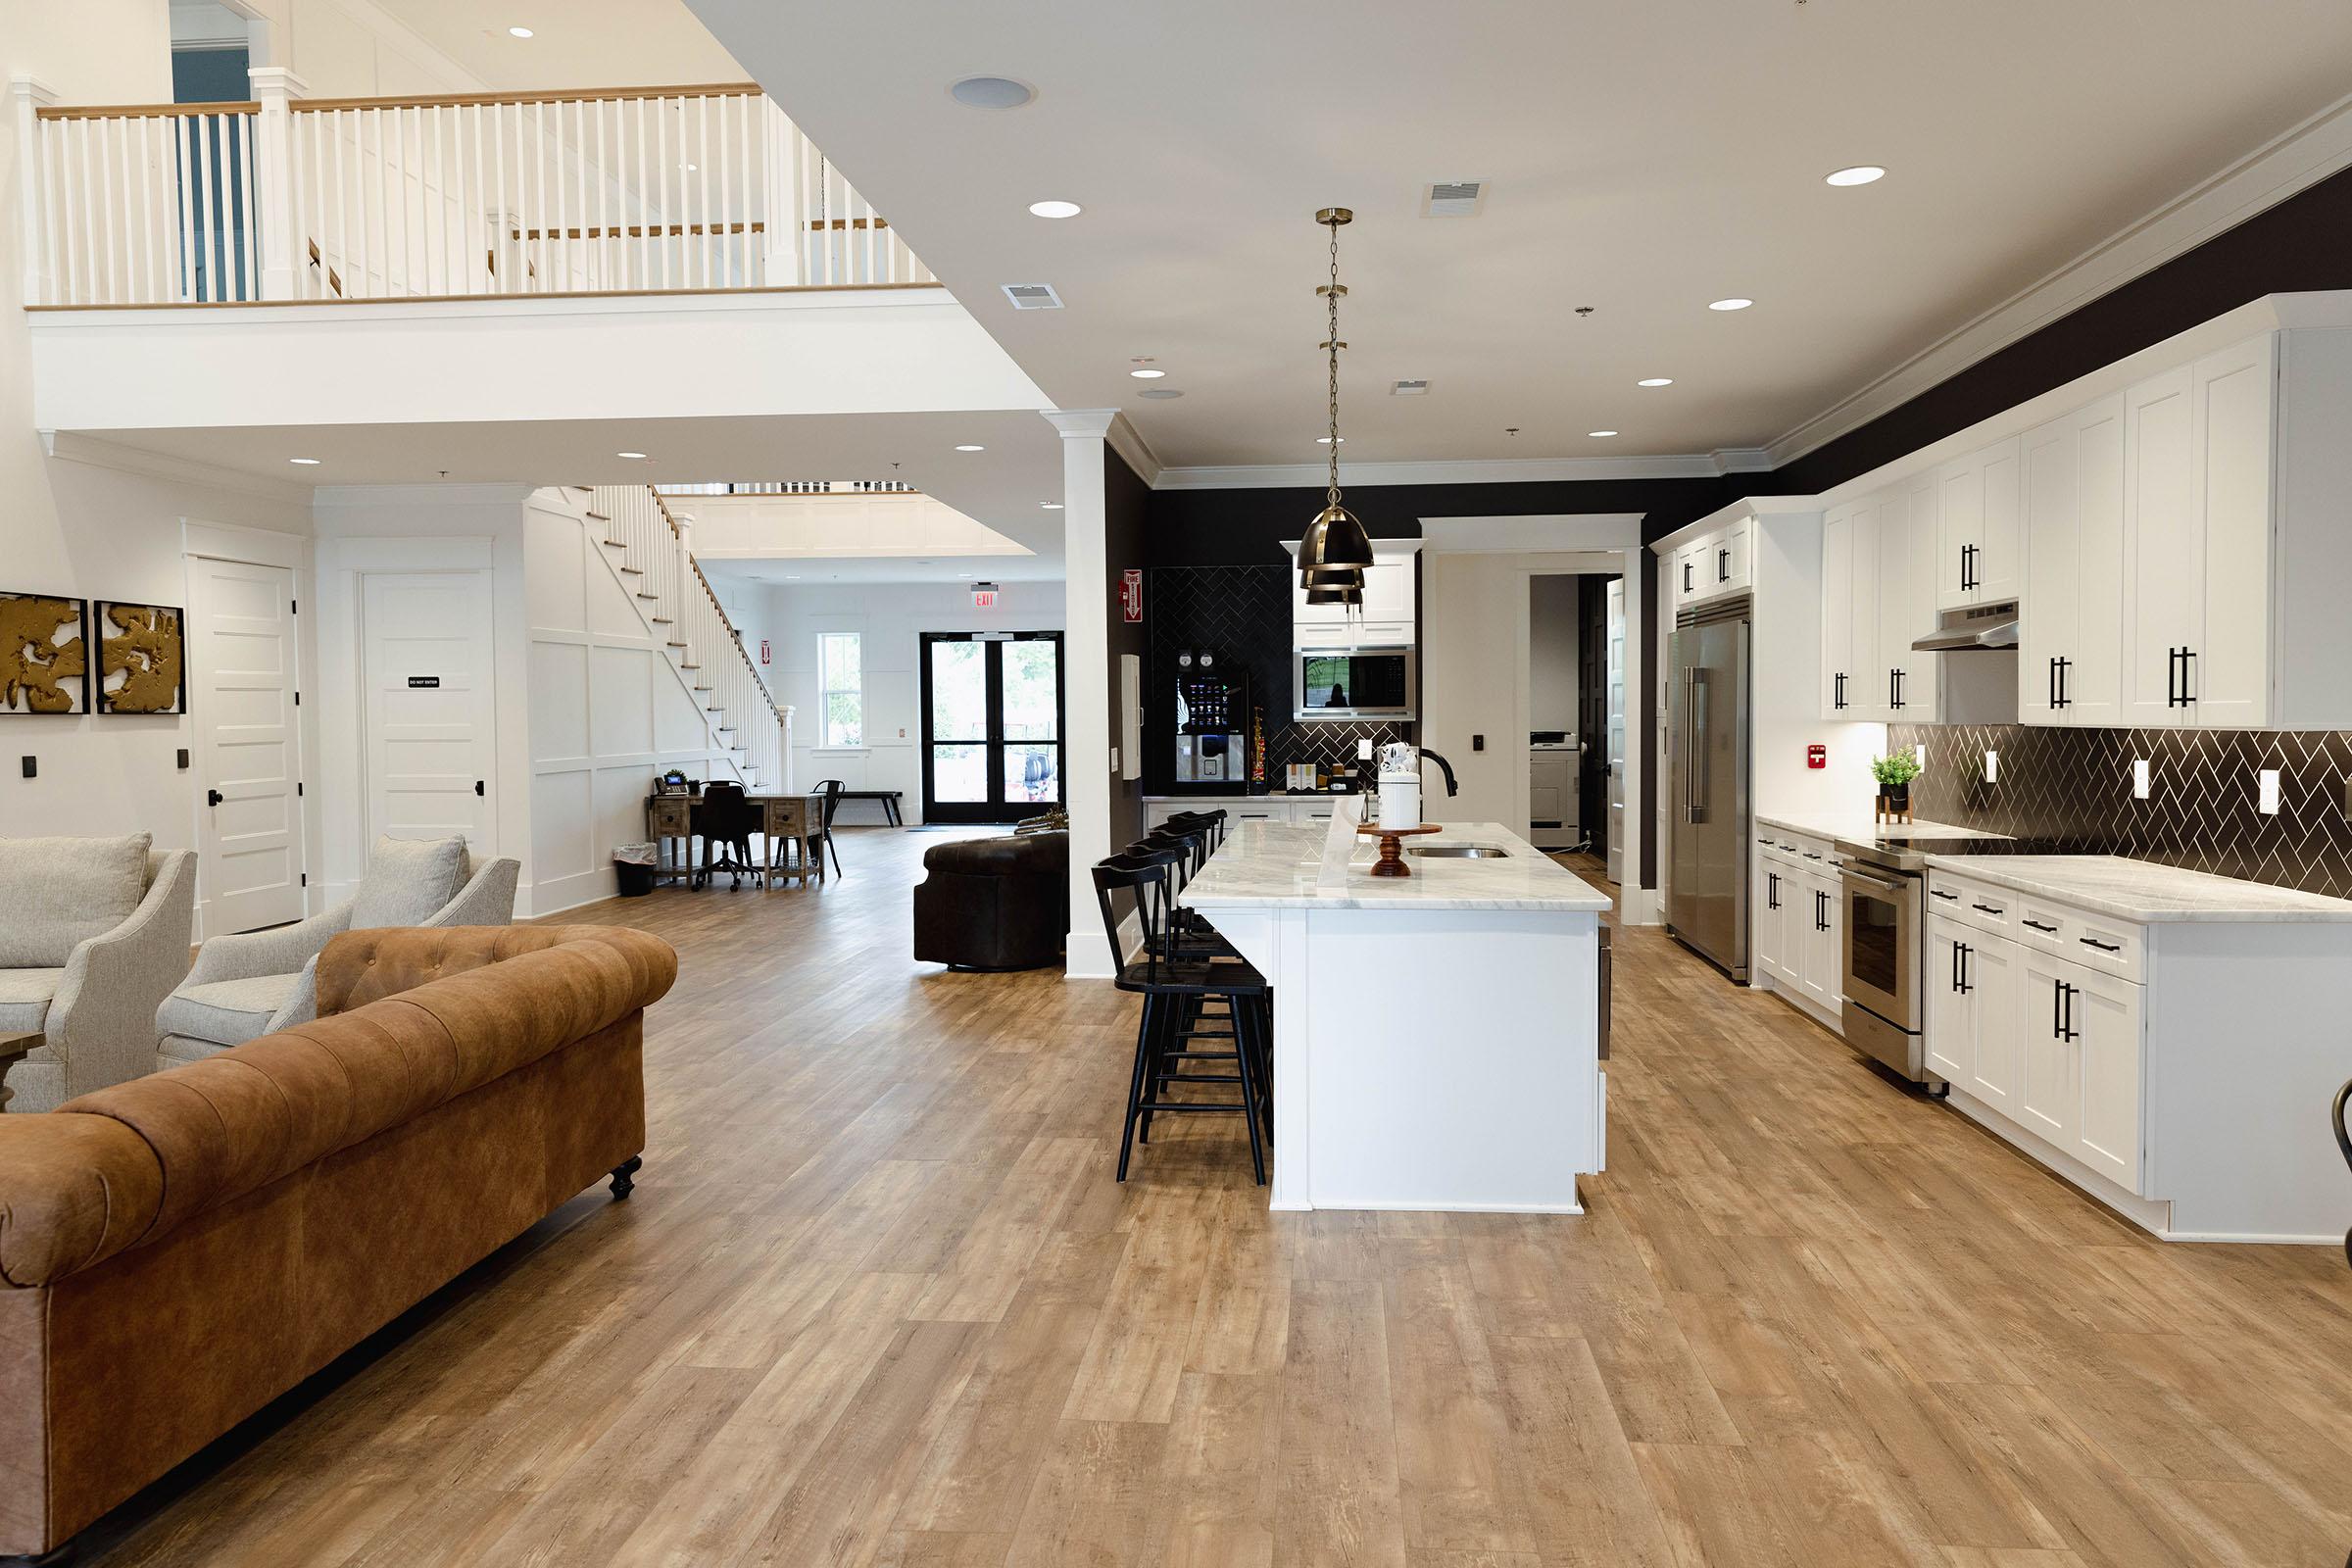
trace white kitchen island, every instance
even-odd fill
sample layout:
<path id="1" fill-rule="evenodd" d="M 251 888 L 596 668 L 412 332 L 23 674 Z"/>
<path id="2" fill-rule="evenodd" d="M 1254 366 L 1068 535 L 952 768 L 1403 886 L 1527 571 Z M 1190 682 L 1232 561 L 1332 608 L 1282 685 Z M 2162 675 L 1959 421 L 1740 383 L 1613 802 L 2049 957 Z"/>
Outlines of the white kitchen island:
<path id="1" fill-rule="evenodd" d="M 1603 1166 L 1606 1081 L 1599 1054 L 1598 919 L 1611 901 L 1497 823 L 1456 824 L 1406 842 L 1411 877 L 1373 878 L 1374 840 L 1363 838 L 1337 878 L 1324 874 L 1324 828 L 1242 820 L 1184 894 L 1273 985 L 1274 1115 L 1271 1207 L 1582 1213 L 1576 1178 Z M 1412 852 L 1465 847 L 1501 852 L 1479 859 Z"/>

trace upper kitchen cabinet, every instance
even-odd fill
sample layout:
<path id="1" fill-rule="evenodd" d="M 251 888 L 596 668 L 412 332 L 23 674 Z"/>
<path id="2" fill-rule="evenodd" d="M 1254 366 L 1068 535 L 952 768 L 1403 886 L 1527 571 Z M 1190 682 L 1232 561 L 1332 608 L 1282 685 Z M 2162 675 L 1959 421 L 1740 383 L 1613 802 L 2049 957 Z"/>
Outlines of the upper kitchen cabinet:
<path id="1" fill-rule="evenodd" d="M 2014 437 L 1947 464 L 1936 471 L 1934 489 L 1936 510 L 1935 607 L 1937 611 L 2017 599 L 2020 564 L 2020 444 Z"/>
<path id="2" fill-rule="evenodd" d="M 1417 637 L 1416 550 L 1395 551 L 1376 544 L 1374 564 L 1366 570 L 1362 607 L 1356 611 L 1338 605 L 1310 605 L 1293 572 L 1295 648 L 1414 647 Z"/>
<path id="3" fill-rule="evenodd" d="M 2019 442 L 2020 514 L 2026 606 L 2020 632 L 2019 710 L 2022 722 L 2105 727 L 2121 723 L 2125 399 L 2119 394 L 2029 431 Z"/>
<path id="4" fill-rule="evenodd" d="M 1888 717 L 1900 722 L 1933 723 L 1939 719 L 1940 654 L 1916 650 L 1914 641 L 1936 630 L 1935 552 L 1939 534 L 1940 495 L 1934 475 L 1923 475 L 1882 496 L 1879 532 L 1881 635 L 1889 681 Z"/>
<path id="5" fill-rule="evenodd" d="M 1678 546 L 1665 563 L 1670 578 L 1674 609 L 1751 590 L 1752 520 L 1742 519 Z"/>

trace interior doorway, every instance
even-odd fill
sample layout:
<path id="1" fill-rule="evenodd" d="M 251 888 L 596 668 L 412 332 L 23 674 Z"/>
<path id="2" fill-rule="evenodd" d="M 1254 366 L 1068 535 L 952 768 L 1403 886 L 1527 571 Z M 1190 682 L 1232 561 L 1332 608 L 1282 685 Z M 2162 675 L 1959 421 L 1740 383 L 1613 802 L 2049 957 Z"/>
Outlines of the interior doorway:
<path id="1" fill-rule="evenodd" d="M 1530 841 L 1590 875 L 1604 875 L 1622 824 L 1611 822 L 1607 804 L 1623 759 L 1612 750 L 1609 710 L 1612 677 L 1622 706 L 1623 663 L 1621 576 L 1599 572 L 1535 572 L 1527 576 L 1527 669 Z M 1612 659 L 1610 605 L 1615 591 L 1617 641 Z"/>
<path id="2" fill-rule="evenodd" d="M 490 580 L 486 570 L 369 573 L 363 574 L 362 607 L 367 844 L 380 837 L 430 839 L 464 836 L 477 861 L 498 854 L 494 785 L 496 746 Z"/>
<path id="3" fill-rule="evenodd" d="M 307 900 L 298 702 L 300 680 L 294 573 L 288 566 L 194 557 L 188 561 L 191 705 L 200 773 L 199 860 L 207 936 L 248 931 L 302 919 Z"/>
<path id="4" fill-rule="evenodd" d="M 1005 824 L 1064 806 L 1065 684 L 1060 631 L 922 633 L 920 639 L 923 818 L 927 822 Z"/>

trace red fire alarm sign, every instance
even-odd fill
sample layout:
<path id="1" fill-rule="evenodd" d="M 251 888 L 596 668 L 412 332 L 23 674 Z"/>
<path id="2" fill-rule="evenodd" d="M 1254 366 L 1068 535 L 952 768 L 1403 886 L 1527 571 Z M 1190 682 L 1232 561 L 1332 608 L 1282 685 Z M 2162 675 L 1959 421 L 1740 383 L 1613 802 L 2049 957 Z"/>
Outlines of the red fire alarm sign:
<path id="1" fill-rule="evenodd" d="M 1125 568 L 1122 575 L 1121 600 L 1125 623 L 1140 623 L 1143 619 L 1143 571 L 1139 568 Z"/>
<path id="2" fill-rule="evenodd" d="M 1825 769 L 1827 765 L 1826 746 L 1822 744 L 1808 744 L 1806 763 L 1808 769 L 1817 770 Z"/>
<path id="3" fill-rule="evenodd" d="M 762 638 L 760 643 L 759 662 L 763 666 L 771 664 L 771 647 L 768 639 Z"/>

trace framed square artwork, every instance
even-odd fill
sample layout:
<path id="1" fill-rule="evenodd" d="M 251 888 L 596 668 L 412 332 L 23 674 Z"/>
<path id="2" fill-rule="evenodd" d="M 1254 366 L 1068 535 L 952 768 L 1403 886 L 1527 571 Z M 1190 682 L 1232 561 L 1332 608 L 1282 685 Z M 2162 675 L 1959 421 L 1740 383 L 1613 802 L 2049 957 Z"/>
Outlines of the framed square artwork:
<path id="1" fill-rule="evenodd" d="M 0 590 L 0 714 L 74 714 L 88 711 L 91 700 L 85 605 L 80 599 Z"/>
<path id="2" fill-rule="evenodd" d="M 95 710 L 102 714 L 174 714 L 186 712 L 187 678 L 184 646 L 184 614 L 178 607 L 93 600 L 90 628 L 99 654 L 99 671 L 92 682 Z"/>

